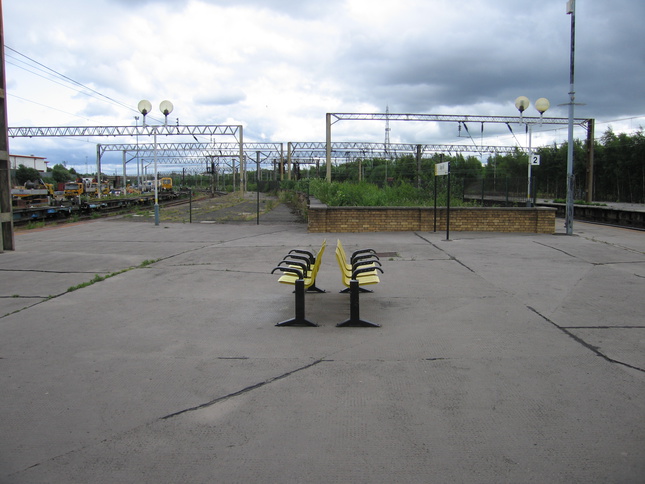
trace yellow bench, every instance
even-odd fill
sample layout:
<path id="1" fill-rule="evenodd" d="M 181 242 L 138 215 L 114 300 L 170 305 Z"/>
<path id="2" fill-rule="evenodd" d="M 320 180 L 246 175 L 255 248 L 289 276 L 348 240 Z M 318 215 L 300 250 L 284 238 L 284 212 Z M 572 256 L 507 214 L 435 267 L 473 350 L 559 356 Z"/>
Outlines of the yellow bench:
<path id="1" fill-rule="evenodd" d="M 339 239 L 335 253 L 338 265 L 340 269 L 342 281 L 349 291 L 350 295 L 350 318 L 338 324 L 338 327 L 356 326 L 365 327 L 380 327 L 380 325 L 364 320 L 360 318 L 360 306 L 359 295 L 361 291 L 360 284 L 367 285 L 372 284 L 376 284 L 380 282 L 377 272 L 383 272 L 377 259 L 369 260 L 363 257 L 361 265 L 356 265 L 350 264 L 349 269 L 345 253 Z M 375 252 L 371 253 L 375 256 Z"/>
<path id="2" fill-rule="evenodd" d="M 290 253 L 270 272 L 273 273 L 277 271 L 282 272 L 278 282 L 295 286 L 295 317 L 290 319 L 276 324 L 276 326 L 291 326 L 296 325 L 319 326 L 305 318 L 305 291 L 309 288 L 314 288 L 318 292 L 325 292 L 315 287 L 315 282 L 326 246 L 326 239 L 316 255 L 311 254 L 311 258 L 305 256 L 306 261 L 301 257 L 297 257 L 299 253 Z M 313 257 L 313 263 L 310 261 Z"/>
<path id="3" fill-rule="evenodd" d="M 373 249 L 362 249 L 352 252 L 351 256 L 348 258 L 340 240 L 338 238 L 336 250 L 338 264 L 345 277 L 351 279 L 354 272 L 358 269 L 370 269 L 358 271 L 355 275 L 358 277 L 360 292 L 373 292 L 360 286 L 362 285 L 375 284 L 380 281 L 377 272 L 378 271 L 384 272 L 380 269 L 381 265 L 378 257 Z M 347 283 L 348 287 L 340 292 L 349 292 L 349 286 Z"/>
<path id="4" fill-rule="evenodd" d="M 284 264 L 293 267 L 300 267 L 304 272 L 306 292 L 317 292 L 322 293 L 326 292 L 316 286 L 316 276 L 320 265 L 319 263 L 313 275 L 312 272 L 317 260 L 321 258 L 327 245 L 326 238 L 315 255 L 312 251 L 301 249 L 291 249 L 282 261 L 277 266 Z M 297 276 L 293 273 L 285 273 L 278 281 L 286 284 L 294 284 L 294 281 Z"/>

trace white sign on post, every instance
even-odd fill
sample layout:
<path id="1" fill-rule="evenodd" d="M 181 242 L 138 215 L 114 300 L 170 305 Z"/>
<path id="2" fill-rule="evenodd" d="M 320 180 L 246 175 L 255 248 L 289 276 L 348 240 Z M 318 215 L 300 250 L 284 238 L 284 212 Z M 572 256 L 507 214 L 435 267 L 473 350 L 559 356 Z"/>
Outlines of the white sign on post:
<path id="1" fill-rule="evenodd" d="M 540 155 L 536 154 L 533 154 L 531 155 L 530 164 L 534 166 L 539 166 L 540 164 Z"/>
<path id="2" fill-rule="evenodd" d="M 439 176 L 448 175 L 449 173 L 449 162 L 445 162 L 443 163 L 435 164 L 435 176 Z"/>

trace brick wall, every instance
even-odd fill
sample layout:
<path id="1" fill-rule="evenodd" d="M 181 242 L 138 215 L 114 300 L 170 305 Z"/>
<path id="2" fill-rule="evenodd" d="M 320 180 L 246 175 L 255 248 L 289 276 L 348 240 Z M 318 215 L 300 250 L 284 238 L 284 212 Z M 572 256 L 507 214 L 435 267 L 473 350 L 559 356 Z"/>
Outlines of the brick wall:
<path id="1" fill-rule="evenodd" d="M 433 207 L 329 207 L 312 198 L 308 209 L 308 232 L 356 232 L 433 231 L 435 226 L 435 216 Z M 551 234 L 555 232 L 555 209 L 541 207 L 523 208 L 457 207 L 450 210 L 450 231 L 528 232 Z M 436 210 L 436 230 L 446 231 L 447 213 L 445 206 Z"/>

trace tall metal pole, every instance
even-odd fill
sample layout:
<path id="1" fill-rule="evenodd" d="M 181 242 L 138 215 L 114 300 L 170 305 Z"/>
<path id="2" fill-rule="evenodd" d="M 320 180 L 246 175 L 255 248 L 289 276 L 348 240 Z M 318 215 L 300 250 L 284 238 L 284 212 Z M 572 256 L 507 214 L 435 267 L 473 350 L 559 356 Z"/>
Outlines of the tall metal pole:
<path id="1" fill-rule="evenodd" d="M 241 195 L 244 196 L 246 189 L 246 162 L 244 154 L 243 126 L 241 124 L 239 127 L 239 158 L 240 180 L 240 187 Z M 233 187 L 235 186 L 235 182 L 233 182 Z M 235 191 L 235 189 L 232 190 Z"/>
<path id="2" fill-rule="evenodd" d="M 256 153 L 256 174 L 257 208 L 257 212 L 256 225 L 259 225 L 260 221 L 260 164 L 260 158 L 261 154 L 258 150 Z"/>
<path id="3" fill-rule="evenodd" d="M 327 182 L 331 182 L 332 175 L 331 170 L 331 114 L 327 112 L 326 117 L 326 178 Z"/>
<path id="4" fill-rule="evenodd" d="M 528 133 L 528 174 L 527 195 L 527 199 L 526 206 L 531 208 L 532 204 L 532 166 L 531 162 L 532 154 L 532 124 L 527 123 Z"/>
<path id="5" fill-rule="evenodd" d="M 123 157 L 122 161 L 123 165 L 123 177 L 122 184 L 123 194 L 125 194 L 126 188 L 126 180 L 127 176 L 126 163 L 126 152 L 124 149 L 123 153 Z M 116 188 L 116 187 L 117 186 L 113 187 Z"/>
<path id="6" fill-rule="evenodd" d="M 417 165 L 417 174 L 416 178 L 417 178 L 416 182 L 417 189 L 421 189 L 421 167 L 422 149 L 422 145 L 417 145 L 416 157 Z"/>
<path id="7" fill-rule="evenodd" d="M 594 193 L 594 186 L 593 182 L 594 178 L 594 141 L 595 137 L 594 132 L 595 123 L 594 119 L 589 119 L 587 126 L 587 180 L 586 184 L 587 188 L 586 193 L 586 203 L 592 203 Z"/>
<path id="8" fill-rule="evenodd" d="M 158 192 L 158 182 L 157 159 L 157 130 L 155 126 L 154 131 L 154 197 L 155 201 L 154 206 L 154 220 L 155 226 L 159 226 L 159 215 Z"/>
<path id="9" fill-rule="evenodd" d="M 575 92 L 574 85 L 575 47 L 575 0 L 568 0 L 567 5 L 567 14 L 571 15 L 570 80 L 570 90 L 569 94 L 570 98 L 568 114 L 568 143 L 567 166 L 567 187 L 566 206 L 565 223 L 566 235 L 573 235 L 573 219 L 574 209 L 573 205 L 574 199 L 574 173 L 573 169 L 574 163 L 574 150 L 573 129 Z"/>
<path id="10" fill-rule="evenodd" d="M 288 175 L 287 180 L 291 180 L 291 174 L 292 152 L 292 142 L 288 142 L 287 159 L 287 169 Z M 284 180 L 284 167 L 282 163 L 281 164 L 280 170 L 281 176 L 281 180 Z"/>
<path id="11" fill-rule="evenodd" d="M 10 169 L 7 114 L 6 107 L 6 91 L 5 68 L 4 45 L 4 36 L 2 12 L 2 1 L 0 0 L 0 254 L 5 250 L 15 250 L 11 196 Z"/>
<path id="12" fill-rule="evenodd" d="M 101 156 L 100 145 L 101 144 L 97 145 L 97 178 L 96 176 L 97 182 L 97 196 L 100 200 L 101 196 Z"/>

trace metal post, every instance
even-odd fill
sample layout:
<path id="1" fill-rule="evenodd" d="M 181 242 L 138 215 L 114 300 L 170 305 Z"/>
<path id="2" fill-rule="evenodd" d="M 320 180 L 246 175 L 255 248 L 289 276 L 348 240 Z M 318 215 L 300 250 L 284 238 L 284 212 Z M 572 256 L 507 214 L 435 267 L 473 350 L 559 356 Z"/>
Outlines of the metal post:
<path id="1" fill-rule="evenodd" d="M 243 197 L 246 190 L 246 176 L 245 178 L 246 171 L 244 155 L 243 129 L 242 124 L 239 127 L 239 154 L 240 176 L 240 186 L 241 194 Z M 233 183 L 233 191 L 235 191 L 234 187 L 236 183 Z"/>
<path id="2" fill-rule="evenodd" d="M 283 178 L 283 174 L 284 154 L 284 143 L 280 143 L 280 179 L 282 182 Z M 287 156 L 289 156 L 290 147 L 290 143 L 288 143 L 288 151 Z"/>
<path id="3" fill-rule="evenodd" d="M 215 168 L 214 157 L 215 156 L 211 155 L 207 157 L 210 159 L 210 171 L 211 175 L 210 188 L 210 198 L 214 198 L 215 190 Z"/>
<path id="4" fill-rule="evenodd" d="M 126 188 L 126 177 L 127 179 L 126 172 L 126 152 L 124 149 L 123 154 L 123 181 L 122 185 L 123 189 L 123 193 L 125 194 Z"/>
<path id="5" fill-rule="evenodd" d="M 101 148 L 101 144 L 97 145 L 97 197 L 101 199 Z"/>
<path id="6" fill-rule="evenodd" d="M 446 240 L 451 240 L 449 239 L 450 231 L 450 210 L 451 188 L 450 165 L 449 163 L 448 168 L 447 182 L 448 182 L 447 194 L 446 227 Z"/>
<path id="7" fill-rule="evenodd" d="M 434 230 L 433 230 L 436 234 L 437 228 L 437 176 L 435 173 L 434 180 Z"/>
<path id="8" fill-rule="evenodd" d="M 157 130 L 155 127 L 154 132 L 154 220 L 155 226 L 159 226 L 159 215 L 158 192 L 158 182 L 157 159 Z"/>
<path id="9" fill-rule="evenodd" d="M 421 165 L 422 149 L 422 145 L 417 145 L 416 157 L 417 165 L 417 189 L 421 189 Z"/>
<path id="10" fill-rule="evenodd" d="M 288 142 L 287 145 L 287 161 L 286 159 L 287 166 L 291 166 L 292 152 L 292 142 Z M 285 178 L 285 174 L 284 161 L 281 157 L 280 164 L 280 181 L 283 181 Z"/>
<path id="11" fill-rule="evenodd" d="M 288 145 L 287 166 L 287 180 L 291 180 L 292 161 L 291 146 L 291 142 L 289 142 Z M 283 178 L 281 179 L 284 179 L 284 175 Z"/>
<path id="12" fill-rule="evenodd" d="M 587 160 L 586 201 L 588 203 L 593 203 L 593 197 L 594 163 L 594 128 L 595 123 L 594 119 L 589 119 L 587 125 Z"/>
<path id="13" fill-rule="evenodd" d="M 327 112 L 326 117 L 326 178 L 327 182 L 331 182 L 331 122 L 331 114 Z"/>
<path id="14" fill-rule="evenodd" d="M 527 197 L 526 206 L 531 208 L 532 204 L 531 202 L 532 190 L 532 166 L 531 162 L 532 154 L 532 124 L 527 123 L 529 141 L 528 142 L 528 176 L 527 193 Z"/>
<path id="15" fill-rule="evenodd" d="M 259 181 L 260 165 L 260 151 L 256 152 L 256 163 L 257 167 L 256 184 L 257 190 L 256 188 L 257 194 L 257 214 L 256 225 L 259 225 L 260 221 L 260 185 Z"/>
<path id="16" fill-rule="evenodd" d="M 573 235 L 573 221 L 574 209 L 573 205 L 574 199 L 574 173 L 573 169 L 574 163 L 574 149 L 573 130 L 574 110 L 575 92 L 574 83 L 575 49 L 575 0 L 569 0 L 567 4 L 567 14 L 571 15 L 570 72 L 570 89 L 569 94 L 570 98 L 568 114 L 568 142 L 567 165 L 567 188 L 565 223 L 566 235 Z"/>

